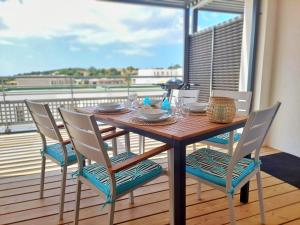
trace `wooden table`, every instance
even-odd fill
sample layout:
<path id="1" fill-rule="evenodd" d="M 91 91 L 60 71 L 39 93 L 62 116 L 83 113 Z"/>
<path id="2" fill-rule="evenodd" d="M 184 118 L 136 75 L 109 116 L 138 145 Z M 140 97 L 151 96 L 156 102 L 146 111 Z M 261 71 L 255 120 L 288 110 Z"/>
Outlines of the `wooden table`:
<path id="1" fill-rule="evenodd" d="M 170 216 L 170 223 L 176 225 L 182 225 L 186 224 L 185 217 L 186 219 L 186 181 L 185 170 L 186 146 L 209 138 L 226 132 L 230 132 L 244 126 L 247 119 L 245 116 L 237 116 L 231 124 L 218 124 L 209 122 L 207 116 L 188 116 L 182 119 L 180 119 L 174 124 L 163 126 L 144 126 L 132 124 L 130 119 L 134 116 L 134 112 L 131 112 L 123 114 L 104 114 L 94 113 L 94 108 L 79 108 L 78 111 L 86 113 L 90 113 L 95 115 L 96 119 L 107 124 L 135 133 L 169 144 L 174 148 L 169 153 L 170 178 L 173 185 L 170 188 L 171 197 Z M 242 188 L 241 195 L 241 199 L 243 202 L 247 202 L 249 189 L 247 185 L 246 187 Z"/>

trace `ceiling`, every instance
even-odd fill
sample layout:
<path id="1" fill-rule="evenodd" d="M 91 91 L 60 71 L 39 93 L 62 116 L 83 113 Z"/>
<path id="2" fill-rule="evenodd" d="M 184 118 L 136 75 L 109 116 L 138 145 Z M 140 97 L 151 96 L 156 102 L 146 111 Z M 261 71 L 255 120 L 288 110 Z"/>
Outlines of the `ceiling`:
<path id="1" fill-rule="evenodd" d="M 178 8 L 185 8 L 186 5 L 189 5 L 194 8 L 198 8 L 202 10 L 206 10 L 222 12 L 239 13 L 243 13 L 244 9 L 244 0 L 99 0 L 102 1 L 119 2 L 126 3 L 139 4 L 157 6 L 167 7 Z"/>
<path id="2" fill-rule="evenodd" d="M 198 8 L 203 10 L 218 11 L 224 12 L 239 13 L 243 13 L 244 11 L 244 0 L 191 0 L 189 1 L 192 8 L 193 7 Z"/>

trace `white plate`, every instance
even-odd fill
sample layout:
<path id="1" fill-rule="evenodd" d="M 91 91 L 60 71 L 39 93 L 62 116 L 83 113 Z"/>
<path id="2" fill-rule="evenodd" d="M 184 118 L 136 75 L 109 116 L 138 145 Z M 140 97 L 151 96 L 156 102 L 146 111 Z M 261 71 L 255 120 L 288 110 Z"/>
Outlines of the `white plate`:
<path id="1" fill-rule="evenodd" d="M 137 115 L 137 116 L 136 118 L 140 120 L 142 120 L 146 122 L 160 122 L 165 120 L 171 117 L 173 115 L 167 114 L 164 115 L 159 118 L 155 119 L 153 119 L 147 118 L 141 115 Z"/>
<path id="2" fill-rule="evenodd" d="M 113 109 L 108 109 L 102 108 L 98 106 L 99 107 L 96 107 L 95 111 L 100 112 L 117 112 L 122 110 L 126 108 L 124 106 L 120 106 Z"/>
<path id="3" fill-rule="evenodd" d="M 140 115 L 150 120 L 154 120 L 160 118 L 166 114 L 167 112 L 166 110 L 156 109 L 141 109 L 137 111 L 139 115 Z"/>
<path id="4" fill-rule="evenodd" d="M 111 102 L 107 103 L 102 103 L 98 104 L 97 108 L 98 106 L 99 108 L 109 110 L 113 110 L 123 105 L 123 103 L 114 102 Z"/>
<path id="5" fill-rule="evenodd" d="M 204 103 L 194 102 L 193 103 L 189 103 L 184 106 L 188 109 L 190 110 L 188 111 L 195 112 L 206 112 L 206 111 L 208 107 L 208 103 Z"/>

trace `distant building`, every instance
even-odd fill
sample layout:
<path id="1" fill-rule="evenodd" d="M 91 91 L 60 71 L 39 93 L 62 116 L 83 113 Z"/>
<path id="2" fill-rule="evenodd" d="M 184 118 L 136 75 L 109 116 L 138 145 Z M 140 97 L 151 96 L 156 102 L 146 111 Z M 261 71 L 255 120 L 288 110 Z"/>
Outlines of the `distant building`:
<path id="1" fill-rule="evenodd" d="M 5 82 L 6 85 L 15 86 L 17 85 L 17 82 L 14 80 L 10 80 Z"/>
<path id="2" fill-rule="evenodd" d="M 18 87 L 41 87 L 60 86 L 71 85 L 72 82 L 70 78 L 66 77 L 54 76 L 53 77 L 49 76 L 44 76 L 40 75 L 42 76 L 34 76 L 20 77 L 16 77 L 16 83 Z"/>
<path id="3" fill-rule="evenodd" d="M 177 78 L 182 77 L 183 73 L 182 68 L 174 69 L 156 68 L 152 68 L 150 69 L 140 69 L 139 68 L 137 77 L 133 79 L 133 83 L 141 85 L 142 84 L 151 84 L 164 83 L 168 80 L 175 77 Z M 151 78 L 146 78 L 146 76 L 151 76 Z"/>
<path id="4" fill-rule="evenodd" d="M 81 85 L 83 84 L 88 85 L 121 85 L 125 84 L 126 82 L 125 78 L 94 78 L 90 79 L 76 79 L 76 84 Z"/>

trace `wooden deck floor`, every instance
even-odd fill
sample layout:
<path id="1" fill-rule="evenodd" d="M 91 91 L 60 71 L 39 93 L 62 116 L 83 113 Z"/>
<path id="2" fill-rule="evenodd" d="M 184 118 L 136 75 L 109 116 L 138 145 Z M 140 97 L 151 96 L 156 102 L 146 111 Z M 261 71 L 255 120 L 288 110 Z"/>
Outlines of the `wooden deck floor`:
<path id="1" fill-rule="evenodd" d="M 47 163 L 47 170 L 45 190 L 45 199 L 39 199 L 40 145 L 39 136 L 35 133 L 4 135 L 0 136 L 0 224 L 31 225 L 52 225 L 57 224 L 60 180 L 60 172 L 55 164 Z M 130 206 L 127 196 L 118 201 L 116 205 L 115 224 L 130 225 L 161 225 L 169 223 L 169 211 L 168 178 L 164 176 L 157 179 L 134 192 L 135 198 L 135 204 Z M 300 190 L 263 172 L 263 180 L 266 214 L 267 224 L 287 224 L 292 225 L 300 224 Z M 204 185 L 201 202 L 196 200 L 196 186 L 193 180 L 187 179 L 187 224 L 201 224 L 210 225 L 228 224 L 229 220 L 227 213 L 227 201 L 222 193 Z M 106 224 L 106 209 L 99 206 L 102 201 L 95 192 L 85 187 L 82 193 L 80 220 L 80 225 L 99 225 Z M 259 224 L 259 214 L 256 184 L 254 179 L 251 184 L 250 200 L 248 204 L 241 204 L 235 195 L 235 207 L 238 224 Z M 75 193 L 75 180 L 68 176 L 64 220 L 64 224 L 72 224 Z M 166 166 L 166 154 L 162 154 L 154 158 L 164 166 Z M 137 151 L 137 136 L 132 136 L 133 151 Z M 275 153 L 272 149 L 264 148 L 263 153 L 268 154 Z M 147 147 L 158 145 L 153 141 L 147 140 Z M 70 171 L 75 170 L 71 167 Z"/>

